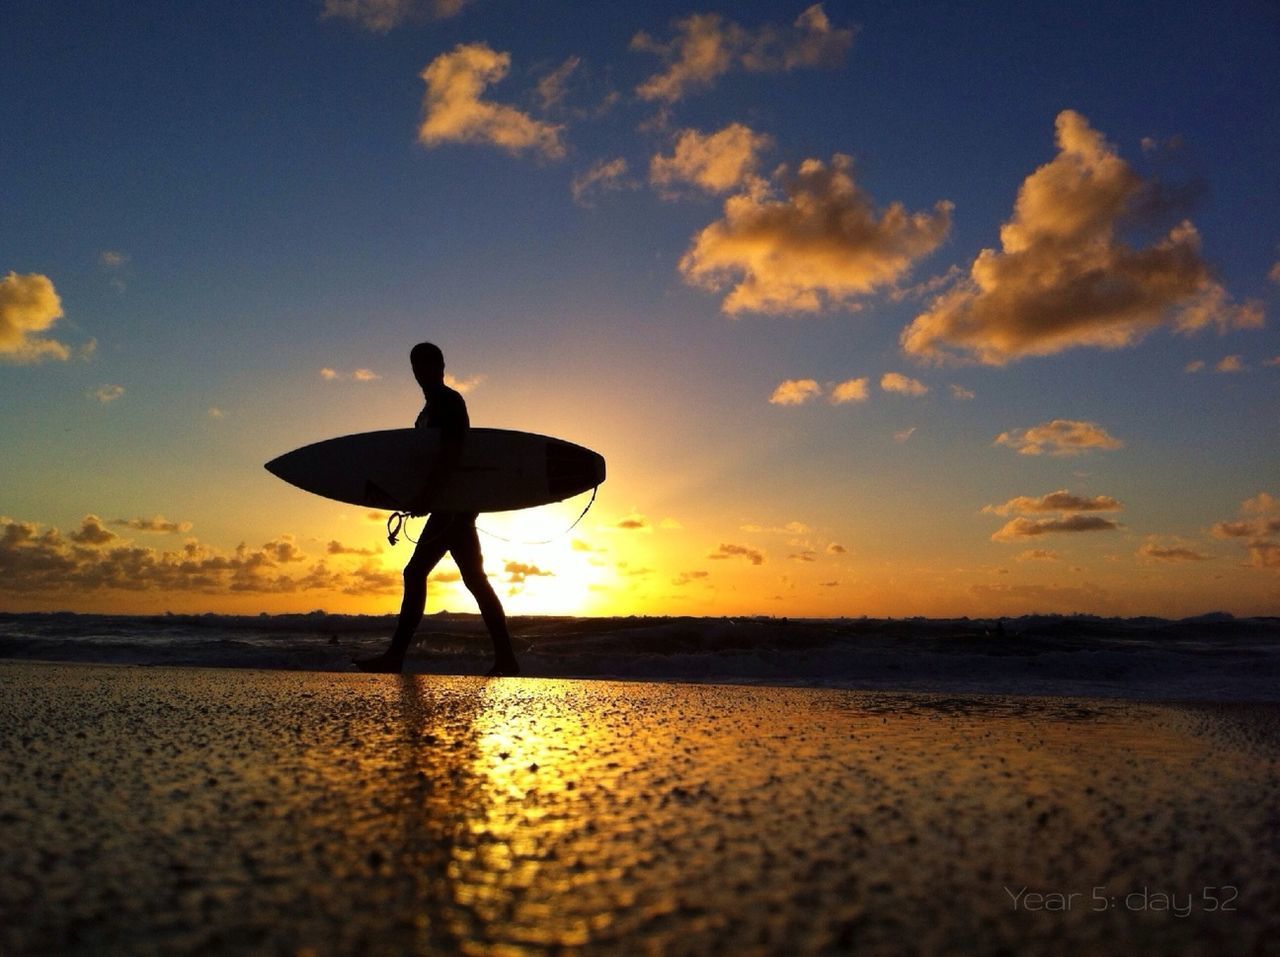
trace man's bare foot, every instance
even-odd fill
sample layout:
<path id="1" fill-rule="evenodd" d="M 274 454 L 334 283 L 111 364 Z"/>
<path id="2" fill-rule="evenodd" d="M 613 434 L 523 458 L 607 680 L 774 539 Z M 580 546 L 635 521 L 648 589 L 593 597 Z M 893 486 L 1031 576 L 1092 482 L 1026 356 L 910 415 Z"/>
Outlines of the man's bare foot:
<path id="1" fill-rule="evenodd" d="M 372 658 L 355 660 L 354 663 L 361 671 L 369 673 L 391 673 L 396 674 L 401 673 L 403 662 L 384 654 Z"/>
<path id="2" fill-rule="evenodd" d="M 520 673 L 519 665 L 515 659 L 497 662 L 485 675 L 491 677 L 504 676 L 518 676 Z"/>

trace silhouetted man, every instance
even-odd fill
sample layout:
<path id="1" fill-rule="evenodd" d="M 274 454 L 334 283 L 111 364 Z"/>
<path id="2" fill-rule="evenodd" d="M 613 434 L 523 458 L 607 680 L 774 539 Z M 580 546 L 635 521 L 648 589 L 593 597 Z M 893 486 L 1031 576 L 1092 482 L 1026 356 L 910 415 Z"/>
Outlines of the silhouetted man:
<path id="1" fill-rule="evenodd" d="M 488 675 L 516 675 L 520 671 L 511 646 L 504 610 L 485 573 L 474 512 L 437 512 L 432 513 L 404 570 L 404 592 L 397 625 L 388 650 L 375 658 L 355 661 L 363 671 L 400 673 L 406 653 L 425 610 L 427 578 L 446 552 L 451 554 L 469 591 L 473 594 L 493 642 L 496 662 Z M 441 452 L 437 464 L 426 478 L 421 491 L 410 507 L 422 503 L 431 490 L 448 479 L 458 464 L 470 425 L 464 397 L 444 384 L 444 361 L 442 351 L 432 343 L 421 343 L 412 348 L 410 358 L 414 374 L 423 391 L 426 403 L 414 426 L 441 430 Z"/>

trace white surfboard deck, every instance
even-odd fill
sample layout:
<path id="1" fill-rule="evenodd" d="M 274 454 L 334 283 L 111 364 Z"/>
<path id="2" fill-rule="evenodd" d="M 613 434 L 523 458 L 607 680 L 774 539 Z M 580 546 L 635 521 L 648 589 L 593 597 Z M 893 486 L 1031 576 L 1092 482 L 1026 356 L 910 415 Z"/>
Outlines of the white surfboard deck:
<path id="1" fill-rule="evenodd" d="M 473 428 L 468 430 L 458 468 L 442 487 L 432 490 L 417 511 L 497 512 L 527 508 L 563 500 L 600 485 L 605 479 L 605 461 L 599 454 L 570 442 L 531 433 L 497 429 Z M 267 470 L 299 488 L 331 499 L 363 507 L 399 511 L 408 510 L 440 453 L 441 430 L 408 428 L 361 433 L 329 439 L 294 450 L 266 463 Z"/>

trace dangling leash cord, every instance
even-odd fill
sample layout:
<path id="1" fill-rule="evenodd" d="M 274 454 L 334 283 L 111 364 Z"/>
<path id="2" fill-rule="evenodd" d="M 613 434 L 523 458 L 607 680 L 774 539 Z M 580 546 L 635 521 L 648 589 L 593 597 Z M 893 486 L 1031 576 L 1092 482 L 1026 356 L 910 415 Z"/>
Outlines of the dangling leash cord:
<path id="1" fill-rule="evenodd" d="M 568 528 L 552 538 L 540 541 L 520 541 L 506 538 L 483 529 L 477 529 L 489 537 L 510 544 L 533 545 L 549 544 L 569 533 L 581 522 L 594 503 L 598 490 L 598 485 L 592 489 L 591 498 L 580 514 Z M 408 529 L 407 522 L 409 518 L 415 517 L 415 513 L 394 510 L 388 518 L 386 523 L 388 542 L 393 546 L 397 544 L 398 538 L 402 531 L 406 539 L 416 545 L 419 541 L 412 538 Z"/>

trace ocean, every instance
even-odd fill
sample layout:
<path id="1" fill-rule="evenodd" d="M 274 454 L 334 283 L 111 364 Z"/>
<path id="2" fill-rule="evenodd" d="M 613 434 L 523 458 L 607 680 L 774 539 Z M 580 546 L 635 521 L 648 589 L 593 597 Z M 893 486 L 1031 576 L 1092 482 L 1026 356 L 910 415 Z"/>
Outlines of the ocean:
<path id="1" fill-rule="evenodd" d="M 1091 616 L 1032 616 L 997 620 L 955 619 L 614 618 L 513 617 L 511 629 L 524 674 L 533 676 L 967 693 L 1083 696 L 1137 700 L 1200 701 L 1280 701 L 1280 618 L 1243 618 L 1214 614 L 1185 620 L 1100 618 Z M 352 671 L 351 659 L 381 652 L 394 625 L 394 617 L 312 613 L 268 616 L 185 615 L 127 616 L 61 613 L 31 614 L 0 613 L 0 659 L 313 671 Z M 477 615 L 440 613 L 425 619 L 405 671 L 438 674 L 481 674 L 489 665 L 489 640 Z"/>

